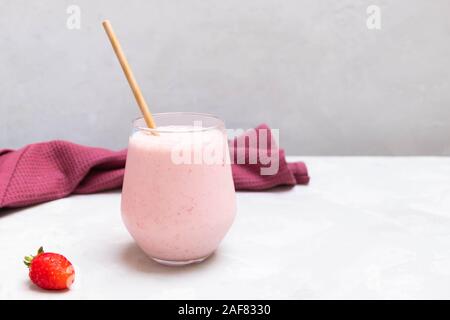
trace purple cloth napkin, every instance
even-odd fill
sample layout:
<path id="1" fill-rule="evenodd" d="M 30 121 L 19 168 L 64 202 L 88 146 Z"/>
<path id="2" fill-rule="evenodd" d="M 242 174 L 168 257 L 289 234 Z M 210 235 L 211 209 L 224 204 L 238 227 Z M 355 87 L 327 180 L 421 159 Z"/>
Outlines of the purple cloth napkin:
<path id="1" fill-rule="evenodd" d="M 124 169 L 126 157 L 126 150 L 114 151 L 101 148 L 87 147 L 64 141 L 56 141 L 32 144 L 17 150 L 0 150 L 0 208 L 13 207 L 22 207 L 61 198 L 73 194 L 88 194 L 121 187 L 123 180 Z M 256 128 L 256 132 L 263 130 L 268 135 L 270 152 L 278 152 L 278 165 L 279 169 L 275 175 L 260 175 L 260 169 L 266 166 L 259 161 L 255 163 L 232 164 L 233 177 L 236 190 L 266 190 L 281 185 L 307 184 L 309 180 L 307 169 L 304 162 L 286 163 L 284 150 L 277 148 L 272 141 L 270 129 L 264 124 Z M 238 144 L 238 139 L 245 139 L 245 134 L 230 142 L 230 153 L 236 156 L 242 147 Z M 248 160 L 252 150 L 251 146 L 245 145 L 245 159 Z"/>

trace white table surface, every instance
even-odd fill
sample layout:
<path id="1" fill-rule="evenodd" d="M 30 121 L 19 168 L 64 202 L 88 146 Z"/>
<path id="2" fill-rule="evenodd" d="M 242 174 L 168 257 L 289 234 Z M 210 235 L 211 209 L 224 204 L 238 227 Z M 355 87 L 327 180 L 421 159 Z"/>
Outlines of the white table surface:
<path id="1" fill-rule="evenodd" d="M 268 192 L 238 192 L 238 215 L 231 230 L 214 256 L 202 264 L 181 268 L 161 266 L 147 259 L 134 243 L 122 224 L 119 210 L 120 196 L 119 191 L 83 196 L 75 196 L 24 209 L 0 211 L 0 298 L 47 299 L 109 298 L 180 299 L 275 299 L 354 298 L 358 299 L 419 298 L 450 298 L 450 158 L 412 157 L 397 158 L 375 157 L 301 157 L 308 165 L 312 179 L 309 186 L 298 186 L 291 189 L 283 188 Z M 21 257 L 35 251 L 42 244 L 47 250 L 64 253 L 75 265 L 77 274 L 73 289 L 62 293 L 46 292 L 31 285 Z"/>

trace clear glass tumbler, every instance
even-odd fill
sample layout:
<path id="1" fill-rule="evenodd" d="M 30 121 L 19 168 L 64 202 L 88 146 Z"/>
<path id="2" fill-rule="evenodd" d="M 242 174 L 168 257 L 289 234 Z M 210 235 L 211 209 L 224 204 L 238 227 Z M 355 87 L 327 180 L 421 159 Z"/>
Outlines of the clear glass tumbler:
<path id="1" fill-rule="evenodd" d="M 231 170 L 227 138 L 223 121 L 211 115 L 194 113 L 164 113 L 153 115 L 158 128 L 149 130 L 142 118 L 133 121 L 133 131 L 130 137 L 123 186 L 121 208 L 123 221 L 129 232 L 144 252 L 157 262 L 169 265 L 183 265 L 202 261 L 215 251 L 231 226 L 234 219 L 236 209 L 235 192 Z"/>

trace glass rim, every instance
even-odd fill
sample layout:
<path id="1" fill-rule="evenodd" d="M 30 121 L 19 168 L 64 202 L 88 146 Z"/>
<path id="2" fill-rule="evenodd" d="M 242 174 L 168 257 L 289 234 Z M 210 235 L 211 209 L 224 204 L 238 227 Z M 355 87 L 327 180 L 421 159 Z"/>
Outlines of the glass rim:
<path id="1" fill-rule="evenodd" d="M 159 127 L 154 128 L 150 128 L 146 126 L 138 125 L 137 122 L 143 120 L 145 125 L 145 121 L 143 116 L 140 116 L 132 120 L 132 125 L 134 129 L 150 132 L 157 133 L 180 133 L 199 132 L 208 131 L 220 128 L 225 128 L 224 122 L 218 117 L 214 115 L 209 113 L 191 112 L 163 112 L 161 113 L 156 113 L 152 114 L 154 118 L 161 116 L 196 116 L 211 119 L 217 122 L 215 125 L 203 127 L 195 127 L 187 129 L 178 130 L 162 129 L 157 128 Z"/>

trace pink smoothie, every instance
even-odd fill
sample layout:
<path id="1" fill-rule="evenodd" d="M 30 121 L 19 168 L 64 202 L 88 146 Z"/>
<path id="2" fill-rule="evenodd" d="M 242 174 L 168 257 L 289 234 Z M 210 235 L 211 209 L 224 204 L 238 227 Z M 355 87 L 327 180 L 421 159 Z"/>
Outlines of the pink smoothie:
<path id="1" fill-rule="evenodd" d="M 214 252 L 232 224 L 235 214 L 235 194 L 225 133 L 219 129 L 189 130 L 193 128 L 173 126 L 169 127 L 158 127 L 159 135 L 154 135 L 139 129 L 130 138 L 126 165 L 121 204 L 123 220 L 128 230 L 142 250 L 154 259 L 180 263 L 202 259 Z"/>

